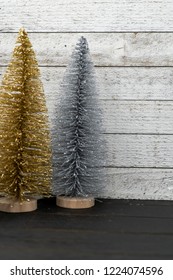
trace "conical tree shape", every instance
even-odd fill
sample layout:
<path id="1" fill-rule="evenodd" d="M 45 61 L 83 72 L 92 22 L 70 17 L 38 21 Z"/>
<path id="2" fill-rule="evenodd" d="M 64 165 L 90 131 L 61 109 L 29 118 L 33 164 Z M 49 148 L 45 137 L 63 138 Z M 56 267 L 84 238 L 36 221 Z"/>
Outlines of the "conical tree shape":
<path id="1" fill-rule="evenodd" d="M 16 199 L 22 201 L 26 200 L 28 196 L 31 197 L 40 197 L 50 195 L 51 179 L 52 174 L 51 159 L 51 153 L 49 129 L 48 117 L 45 99 L 42 84 L 40 80 L 40 74 L 34 51 L 27 34 L 24 29 L 20 29 L 16 44 L 11 61 L 8 66 L 2 81 L 2 85 L 0 88 L 0 171 L 0 195 Z"/>
<path id="2" fill-rule="evenodd" d="M 97 196 L 101 195 L 103 185 L 100 179 L 102 178 L 98 167 L 103 165 L 102 162 L 104 147 L 102 136 L 102 119 L 98 96 L 98 92 L 95 81 L 94 67 L 90 55 L 87 40 L 83 37 L 81 37 L 73 53 L 62 83 L 61 92 L 62 90 L 62 97 L 60 101 L 60 106 L 56 108 L 54 116 L 55 116 L 52 132 L 53 144 L 54 193 L 57 195 L 63 194 L 70 197 L 78 197 Z"/>

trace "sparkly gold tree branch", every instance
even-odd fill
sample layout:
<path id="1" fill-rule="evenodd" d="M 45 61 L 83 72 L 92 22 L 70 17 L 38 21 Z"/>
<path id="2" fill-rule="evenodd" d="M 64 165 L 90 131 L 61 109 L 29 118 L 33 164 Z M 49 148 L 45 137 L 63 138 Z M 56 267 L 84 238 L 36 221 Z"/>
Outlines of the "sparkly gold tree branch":
<path id="1" fill-rule="evenodd" d="M 16 44 L 11 61 L 8 66 L 2 81 L 2 85 L 0 88 L 0 195 L 10 197 L 21 200 L 25 200 L 29 196 L 33 197 L 50 195 L 51 179 L 52 174 L 51 159 L 50 136 L 49 132 L 48 117 L 45 99 L 42 84 L 40 80 L 40 74 L 34 51 L 27 35 L 24 29 L 20 29 Z"/>

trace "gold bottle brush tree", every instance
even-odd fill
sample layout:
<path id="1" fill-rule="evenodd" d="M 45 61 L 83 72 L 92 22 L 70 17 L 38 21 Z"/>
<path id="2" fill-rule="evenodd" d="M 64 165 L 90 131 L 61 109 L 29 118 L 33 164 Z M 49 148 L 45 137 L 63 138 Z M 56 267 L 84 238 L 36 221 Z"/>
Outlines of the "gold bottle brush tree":
<path id="1" fill-rule="evenodd" d="M 51 149 L 49 128 L 48 113 L 42 84 L 40 78 L 40 73 L 34 51 L 26 31 L 22 28 L 19 32 L 18 36 L 11 60 L 4 75 L 0 89 L 0 179 L 0 211 L 15 212 L 25 212 L 37 209 L 37 198 L 49 196 L 51 192 L 52 169 L 51 164 Z"/>

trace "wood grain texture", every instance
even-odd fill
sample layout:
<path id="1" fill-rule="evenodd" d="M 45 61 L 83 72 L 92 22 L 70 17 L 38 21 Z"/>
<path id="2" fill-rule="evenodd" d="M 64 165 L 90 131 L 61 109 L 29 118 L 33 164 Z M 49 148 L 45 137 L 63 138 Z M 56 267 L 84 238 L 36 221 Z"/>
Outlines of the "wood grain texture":
<path id="1" fill-rule="evenodd" d="M 118 68 L 114 67 L 95 67 L 97 85 L 99 88 L 100 99 L 107 100 L 149 100 L 147 101 L 158 100 L 173 101 L 173 67 L 158 67 L 154 68 L 146 67 L 128 67 L 122 67 Z M 66 68 L 64 67 L 40 67 L 41 74 L 41 78 L 44 84 L 45 92 L 48 97 L 48 102 L 51 102 L 52 98 L 54 101 L 59 95 L 60 89 L 60 85 L 62 81 Z M 2 76 L 6 69 L 6 67 L 0 67 L 0 81 L 2 78 Z"/>
<path id="2" fill-rule="evenodd" d="M 84 35 L 87 39 L 92 57 L 95 66 L 169 66 L 173 66 L 173 33 L 139 33 L 88 33 L 87 34 L 81 33 L 30 33 L 29 36 L 37 55 L 38 60 L 40 65 L 47 66 L 66 66 L 70 58 L 72 52 L 77 42 L 81 35 Z M 14 46 L 17 34 L 15 33 L 0 33 L 0 65 L 6 65 L 8 62 Z"/>
<path id="3" fill-rule="evenodd" d="M 76 230 L 69 221 L 71 217 L 69 217 L 68 222 L 69 228 L 64 230 L 54 229 L 56 228 L 51 229 L 47 226 L 43 231 L 38 228 L 33 229 L 21 228 L 16 228 L 15 231 L 9 231 L 1 230 L 1 238 L 3 241 L 0 245 L 0 258 L 3 260 L 18 260 L 22 259 L 29 260 L 33 259 L 34 260 L 68 260 L 87 260 L 98 260 L 133 259 L 165 259 L 172 259 L 173 256 L 171 247 L 173 242 L 172 234 L 149 234 L 143 233 L 139 234 L 133 233 L 124 233 L 123 226 L 119 233 L 113 230 L 112 231 L 86 230 Z M 108 215 L 105 219 L 109 219 Z M 104 226 L 104 219 L 102 223 Z M 142 248 L 142 253 L 140 249 Z"/>
<path id="4" fill-rule="evenodd" d="M 1 3 L 0 31 L 15 31 L 21 27 L 21 25 L 25 27 L 30 31 L 54 31 L 67 32 L 71 31 L 88 32 L 104 31 L 108 32 L 113 31 L 149 31 L 154 30 L 173 31 L 173 23 L 172 18 L 173 8 L 172 1 L 168 0 L 160 0 L 156 1 L 152 0 L 147 1 L 145 0 L 138 1 L 134 0 L 125 0 L 121 1 L 113 0 L 101 0 L 97 1 L 89 0 L 76 1 L 72 0 L 61 0 L 57 1 L 51 0 L 48 1 L 44 0 L 29 0 L 31 1 L 23 0 L 2 0 Z M 8 22 L 7 19 L 7 14 L 8 16 Z"/>
<path id="5" fill-rule="evenodd" d="M 107 157 L 105 161 L 106 166 L 137 167 L 154 167 L 173 168 L 173 135 L 142 135 L 138 134 L 134 135 L 119 135 L 113 134 L 111 135 L 106 135 L 106 140 L 108 148 Z"/>
<path id="6" fill-rule="evenodd" d="M 105 189 L 102 195 L 102 197 L 116 198 L 121 199 L 119 198 L 132 199 L 152 199 L 163 200 L 161 199 L 169 200 L 173 199 L 173 169 L 167 169 L 157 168 L 159 169 L 151 168 L 106 168 L 104 171 L 106 174 L 104 179 L 105 183 Z"/>
<path id="7" fill-rule="evenodd" d="M 131 134 L 135 133 L 139 134 L 143 133 L 148 134 L 173 134 L 173 101 L 166 101 L 168 102 L 162 101 L 101 101 L 101 106 L 103 114 L 103 133 L 122 133 Z"/>
<path id="8" fill-rule="evenodd" d="M 0 200 L 0 211 L 2 211 L 8 213 L 17 213 L 28 212 L 35 211 L 37 208 L 37 200 L 35 199 L 29 199 L 26 201 L 20 202 L 22 201 L 10 199 L 5 197 L 1 197 Z"/>
<path id="9" fill-rule="evenodd" d="M 61 196 L 57 196 L 56 199 L 56 205 L 60 207 L 71 209 L 85 209 L 93 207 L 95 205 L 95 201 L 94 197 L 73 197 Z"/>
<path id="10" fill-rule="evenodd" d="M 95 207 L 79 210 L 66 209 L 55 206 L 55 198 L 38 200 L 38 210 L 31 213 L 10 215 L 0 212 L 1 225 L 0 230 L 1 241 L 0 246 L 0 259 L 4 260 L 50 260 L 72 260 L 85 260 L 102 259 L 103 267 L 106 260 L 132 259 L 133 260 L 143 259 L 147 260 L 168 259 L 172 260 L 173 256 L 172 248 L 173 238 L 173 222 L 172 224 L 173 215 L 172 211 L 173 201 L 108 200 L 96 201 Z M 11 265 L 11 269 L 16 267 Z"/>

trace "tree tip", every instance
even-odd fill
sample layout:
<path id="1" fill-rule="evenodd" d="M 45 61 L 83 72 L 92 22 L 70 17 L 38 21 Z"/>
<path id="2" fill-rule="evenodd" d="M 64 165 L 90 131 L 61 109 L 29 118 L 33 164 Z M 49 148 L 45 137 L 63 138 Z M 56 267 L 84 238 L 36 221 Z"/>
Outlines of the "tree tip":
<path id="1" fill-rule="evenodd" d="M 81 47 L 79 48 L 85 48 L 83 49 L 89 50 L 87 39 L 83 36 L 82 35 L 79 39 L 79 40 L 77 44 L 79 46 Z"/>
<path id="2" fill-rule="evenodd" d="M 79 40 L 81 43 L 87 43 L 87 41 L 85 37 L 83 36 L 81 36 Z"/>
<path id="3" fill-rule="evenodd" d="M 26 35 L 27 33 L 23 27 L 22 26 L 19 30 L 19 35 Z"/>

